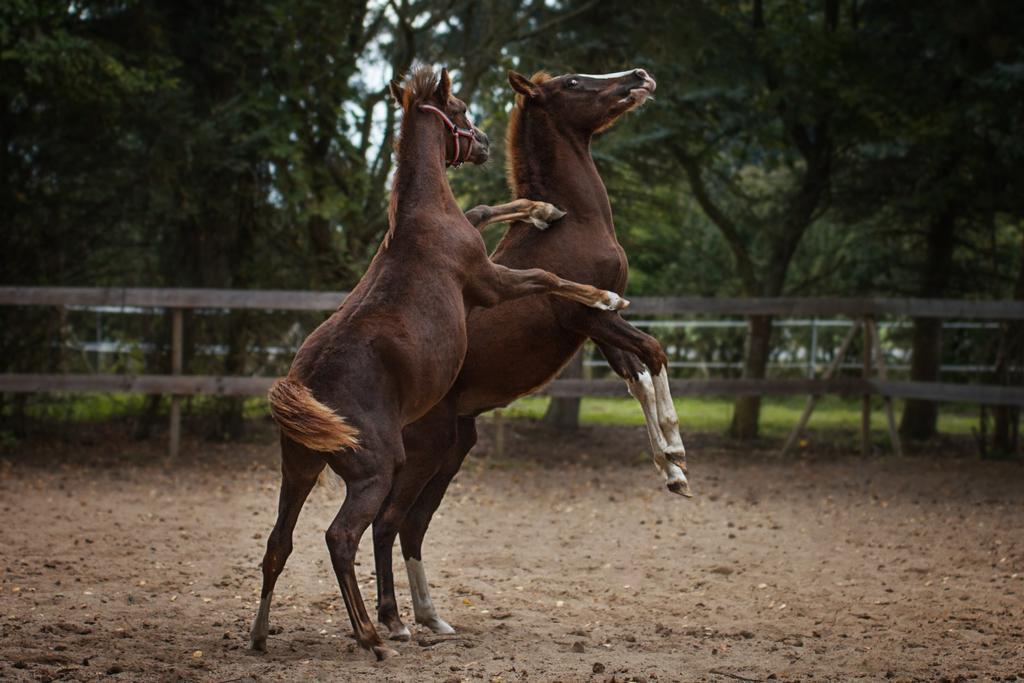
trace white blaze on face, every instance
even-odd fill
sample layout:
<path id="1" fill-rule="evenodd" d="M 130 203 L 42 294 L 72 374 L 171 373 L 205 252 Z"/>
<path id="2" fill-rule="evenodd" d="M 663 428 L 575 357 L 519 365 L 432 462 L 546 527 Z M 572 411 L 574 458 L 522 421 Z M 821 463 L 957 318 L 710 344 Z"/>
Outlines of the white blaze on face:
<path id="1" fill-rule="evenodd" d="M 452 634 L 456 631 L 438 616 L 429 592 L 429 588 L 422 561 L 410 558 L 406 560 L 406 565 L 416 622 L 425 625 L 436 633 L 447 634 Z"/>
<path id="2" fill-rule="evenodd" d="M 635 72 L 635 69 L 630 69 L 628 70 L 606 74 L 577 74 L 577 77 L 595 79 L 612 79 L 626 76 Z"/>

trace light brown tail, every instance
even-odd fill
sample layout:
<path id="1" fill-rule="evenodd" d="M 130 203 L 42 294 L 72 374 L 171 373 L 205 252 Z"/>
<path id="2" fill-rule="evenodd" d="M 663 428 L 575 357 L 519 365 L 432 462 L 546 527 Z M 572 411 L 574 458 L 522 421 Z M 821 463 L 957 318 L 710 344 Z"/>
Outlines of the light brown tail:
<path id="1" fill-rule="evenodd" d="M 313 450 L 331 452 L 346 448 L 358 447 L 359 430 L 348 424 L 344 419 L 314 397 L 309 389 L 302 384 L 286 377 L 276 381 L 268 393 L 271 414 L 286 435 L 293 440 Z"/>

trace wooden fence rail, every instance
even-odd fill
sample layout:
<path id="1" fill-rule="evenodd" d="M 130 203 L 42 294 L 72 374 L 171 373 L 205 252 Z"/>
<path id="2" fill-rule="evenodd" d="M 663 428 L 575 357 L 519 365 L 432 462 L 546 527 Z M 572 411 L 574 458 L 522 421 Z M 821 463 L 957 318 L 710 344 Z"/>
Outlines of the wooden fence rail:
<path id="1" fill-rule="evenodd" d="M 1004 405 L 1024 406 L 1024 388 L 989 385 L 973 385 L 852 378 L 830 379 L 674 379 L 669 382 L 675 396 L 729 396 L 752 395 L 766 396 L 821 395 L 860 396 L 865 394 L 884 395 L 894 398 Z M 257 396 L 265 394 L 275 378 L 262 376 L 257 377 L 190 375 L 74 374 L 30 374 L 0 373 L 0 392 L 5 393 L 120 393 L 225 396 Z M 558 379 L 536 393 L 559 398 L 628 396 L 624 382 L 617 380 Z"/>
<path id="2" fill-rule="evenodd" d="M 176 455 L 180 441 L 180 397 L 190 395 L 263 395 L 274 379 L 269 377 L 228 377 L 183 375 L 182 371 L 183 309 L 243 309 L 307 311 L 328 311 L 336 309 L 347 293 L 279 290 L 230 290 L 202 289 L 20 287 L 0 286 L 0 306 L 106 306 L 172 310 L 172 375 L 50 374 L 0 374 L 0 392 L 19 393 L 56 392 L 122 392 L 172 395 L 170 451 Z M 842 316 L 867 321 L 879 316 L 983 319 L 1005 321 L 1024 321 L 1024 302 L 901 298 L 771 298 L 635 297 L 626 313 L 663 316 L 698 315 Z M 799 395 L 819 396 L 825 394 L 870 396 L 1024 406 L 1024 387 L 899 381 L 868 377 L 867 360 L 863 378 L 789 379 L 729 379 L 671 380 L 672 391 L 678 396 Z M 624 384 L 617 380 L 587 380 L 567 379 L 554 381 L 540 392 L 555 397 L 626 396 Z"/>
<path id="3" fill-rule="evenodd" d="M 652 315 L 780 315 L 836 317 L 888 316 L 1004 320 L 1024 320 L 1024 301 L 899 298 L 786 298 L 634 297 L 625 313 Z M 346 292 L 318 292 L 287 290 L 250 290 L 126 288 L 17 287 L 1 286 L 0 305 L 17 306 L 123 306 L 165 308 L 205 308 L 328 311 L 338 308 Z"/>

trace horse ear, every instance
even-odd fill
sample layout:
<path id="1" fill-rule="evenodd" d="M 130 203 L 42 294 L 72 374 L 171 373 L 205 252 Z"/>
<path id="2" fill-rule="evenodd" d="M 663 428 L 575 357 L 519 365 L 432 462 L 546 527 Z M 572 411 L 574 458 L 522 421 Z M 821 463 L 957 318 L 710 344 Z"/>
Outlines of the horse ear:
<path id="1" fill-rule="evenodd" d="M 392 79 L 389 84 L 389 92 L 399 106 L 404 106 L 405 98 L 405 92 L 398 79 Z"/>
<path id="2" fill-rule="evenodd" d="M 539 87 L 523 75 L 515 71 L 510 70 L 508 73 L 508 80 L 512 88 L 517 92 L 528 98 L 538 97 L 541 92 Z"/>
<path id="3" fill-rule="evenodd" d="M 446 68 L 442 68 L 435 95 L 440 103 L 443 105 L 447 104 L 451 94 L 452 86 L 450 77 Z"/>

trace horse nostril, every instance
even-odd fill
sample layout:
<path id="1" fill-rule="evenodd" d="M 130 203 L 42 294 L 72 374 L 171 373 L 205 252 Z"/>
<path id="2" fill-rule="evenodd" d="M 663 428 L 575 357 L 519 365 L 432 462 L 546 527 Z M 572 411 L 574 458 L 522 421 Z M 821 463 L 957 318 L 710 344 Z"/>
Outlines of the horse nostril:
<path id="1" fill-rule="evenodd" d="M 636 69 L 633 74 L 642 80 L 647 80 L 649 77 L 648 73 L 643 69 Z"/>

